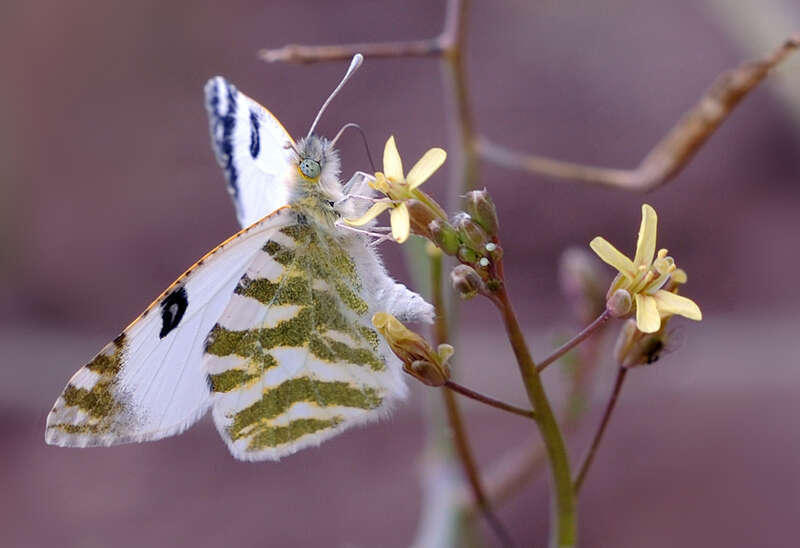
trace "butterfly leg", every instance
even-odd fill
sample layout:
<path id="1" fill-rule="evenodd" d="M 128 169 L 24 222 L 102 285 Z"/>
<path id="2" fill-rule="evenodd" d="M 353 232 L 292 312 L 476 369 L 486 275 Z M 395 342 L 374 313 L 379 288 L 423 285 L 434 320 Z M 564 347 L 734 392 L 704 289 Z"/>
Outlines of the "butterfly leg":
<path id="1" fill-rule="evenodd" d="M 334 202 L 333 206 L 335 209 L 343 204 L 349 200 L 353 199 L 357 199 L 366 201 L 372 203 L 384 202 L 391 201 L 384 198 L 378 198 L 366 195 L 358 194 L 346 194 L 344 197 Z"/>
<path id="2" fill-rule="evenodd" d="M 391 227 L 372 227 L 368 230 L 355 227 L 342 222 L 337 221 L 335 226 L 345 229 L 364 235 L 368 236 L 372 238 L 376 238 L 380 241 L 388 239 L 392 236 L 390 235 Z"/>
<path id="3" fill-rule="evenodd" d="M 342 190 L 345 195 L 354 194 L 362 194 L 370 191 L 369 183 L 375 180 L 374 176 L 358 170 L 343 187 Z"/>

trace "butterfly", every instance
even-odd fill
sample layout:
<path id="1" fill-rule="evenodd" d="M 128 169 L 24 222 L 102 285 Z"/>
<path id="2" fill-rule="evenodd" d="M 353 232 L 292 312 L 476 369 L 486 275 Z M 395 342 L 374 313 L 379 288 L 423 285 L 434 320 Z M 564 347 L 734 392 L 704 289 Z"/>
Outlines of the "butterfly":
<path id="1" fill-rule="evenodd" d="M 324 103 L 305 138 L 295 142 L 277 119 L 267 110 L 221 77 L 211 78 L 205 88 L 213 150 L 223 170 L 242 230 L 218 245 L 187 270 L 138 317 L 71 378 L 47 418 L 45 439 L 50 444 L 75 447 L 103 446 L 160 439 L 184 431 L 211 410 L 216 427 L 234 457 L 244 460 L 275 460 L 321 442 L 354 425 L 380 418 L 406 391 L 400 363 L 370 323 L 371 315 L 382 310 L 408 321 L 432 321 L 433 308 L 418 295 L 389 277 L 368 237 L 337 224 L 350 205 L 346 191 L 365 184 L 366 176 L 355 177 L 344 188 L 338 180 L 339 162 L 334 141 L 312 134 L 322 112 L 363 60 L 357 54 L 341 82 Z"/>

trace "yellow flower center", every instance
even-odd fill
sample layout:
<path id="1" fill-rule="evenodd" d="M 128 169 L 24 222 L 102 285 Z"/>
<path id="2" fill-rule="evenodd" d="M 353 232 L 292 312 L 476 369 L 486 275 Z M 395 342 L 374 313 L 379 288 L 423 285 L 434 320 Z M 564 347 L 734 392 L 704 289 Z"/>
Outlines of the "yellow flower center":
<path id="1" fill-rule="evenodd" d="M 626 289 L 632 294 L 652 294 L 663 287 L 668 280 L 670 276 L 677 268 L 672 257 L 667 256 L 668 251 L 665 249 L 661 249 L 651 264 L 642 264 L 637 266 L 635 275 L 632 280 L 621 274 L 612 286 L 610 294 L 619 289 Z"/>

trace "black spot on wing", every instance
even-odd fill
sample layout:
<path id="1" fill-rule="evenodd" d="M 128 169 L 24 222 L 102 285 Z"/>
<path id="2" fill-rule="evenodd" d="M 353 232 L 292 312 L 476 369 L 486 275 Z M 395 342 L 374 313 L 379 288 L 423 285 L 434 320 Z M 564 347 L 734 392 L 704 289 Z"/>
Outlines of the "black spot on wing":
<path id="1" fill-rule="evenodd" d="M 260 123 L 257 114 L 251 109 L 249 118 L 251 131 L 250 136 L 250 153 L 253 159 L 256 159 L 260 151 L 260 132 L 259 134 Z"/>
<path id="2" fill-rule="evenodd" d="M 161 303 L 162 327 L 159 334 L 159 338 L 163 338 L 178 326 L 184 315 L 188 306 L 188 296 L 184 287 L 180 287 L 169 294 L 165 298 Z"/>
<path id="3" fill-rule="evenodd" d="M 230 192 L 234 197 L 238 196 L 238 171 L 234 163 L 234 148 L 233 137 L 236 125 L 236 116 L 238 105 L 238 89 L 220 76 L 211 80 L 206 87 L 206 100 L 209 117 L 211 138 L 219 163 L 223 169 L 229 184 Z M 224 103 L 226 107 L 223 112 L 221 94 L 224 94 Z"/>

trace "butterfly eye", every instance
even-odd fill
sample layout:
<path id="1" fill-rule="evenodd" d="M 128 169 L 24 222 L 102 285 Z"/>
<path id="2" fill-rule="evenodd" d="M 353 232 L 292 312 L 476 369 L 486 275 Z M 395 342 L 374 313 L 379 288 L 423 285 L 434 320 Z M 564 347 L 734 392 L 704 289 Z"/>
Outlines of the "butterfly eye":
<path id="1" fill-rule="evenodd" d="M 320 176 L 321 169 L 320 164 L 316 161 L 309 158 L 305 158 L 300 162 L 299 167 L 302 174 L 306 177 L 310 179 L 315 179 Z"/>

